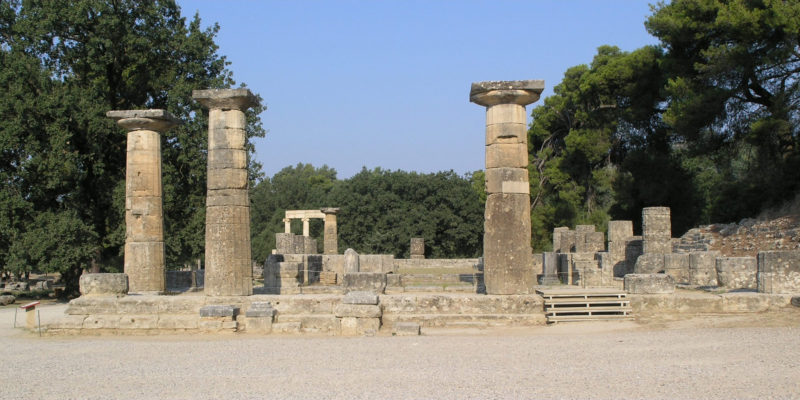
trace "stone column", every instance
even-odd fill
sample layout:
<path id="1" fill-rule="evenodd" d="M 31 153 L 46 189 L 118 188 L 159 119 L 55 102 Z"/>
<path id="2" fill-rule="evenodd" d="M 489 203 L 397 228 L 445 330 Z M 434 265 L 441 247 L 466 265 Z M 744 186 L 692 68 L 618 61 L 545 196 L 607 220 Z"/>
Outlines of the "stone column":
<path id="1" fill-rule="evenodd" d="M 310 229 L 309 225 L 310 219 L 308 218 L 302 218 L 303 230 L 303 236 L 310 236 Z"/>
<path id="2" fill-rule="evenodd" d="M 652 253 L 665 254 L 672 253 L 670 207 L 649 207 L 642 210 L 642 228 L 643 250 L 643 254 L 654 254 Z"/>
<path id="3" fill-rule="evenodd" d="M 283 221 L 285 225 L 285 232 L 283 233 L 291 233 L 291 219 L 287 218 L 286 217 Z"/>
<path id="4" fill-rule="evenodd" d="M 425 251 L 424 238 L 410 238 L 410 259 L 425 259 Z"/>
<path id="5" fill-rule="evenodd" d="M 181 122 L 164 110 L 121 110 L 108 112 L 107 116 L 117 121 L 120 126 L 127 130 L 126 191 L 125 211 L 126 227 L 126 236 L 124 254 L 124 271 L 129 280 L 129 293 L 164 293 L 166 289 L 162 199 L 161 160 L 160 133 Z"/>
<path id="6" fill-rule="evenodd" d="M 527 123 L 525 106 L 538 100 L 544 86 L 544 81 L 538 80 L 522 81 L 496 81 L 473 83 L 470 92 L 470 101 L 486 107 L 486 186 L 487 196 L 485 212 L 484 259 L 484 276 L 487 294 L 521 294 L 530 293 L 536 283 L 536 274 L 532 263 L 529 184 L 528 177 Z"/>
<path id="7" fill-rule="evenodd" d="M 340 208 L 323 208 L 319 210 L 325 214 L 324 225 L 324 254 L 338 254 L 338 241 L 337 214 Z"/>
<path id="8" fill-rule="evenodd" d="M 245 128 L 246 124 L 245 109 L 258 104 L 255 96 L 247 89 L 236 89 L 193 90 L 193 98 L 209 109 L 208 152 L 208 169 L 205 248 L 206 263 L 205 292 L 207 296 L 252 295 L 252 280 L 247 157 Z"/>

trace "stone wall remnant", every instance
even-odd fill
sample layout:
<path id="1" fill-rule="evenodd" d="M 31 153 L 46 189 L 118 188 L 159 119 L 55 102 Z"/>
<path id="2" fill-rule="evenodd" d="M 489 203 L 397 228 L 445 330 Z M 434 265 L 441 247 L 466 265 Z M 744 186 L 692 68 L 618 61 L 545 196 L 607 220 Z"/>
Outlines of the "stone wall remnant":
<path id="1" fill-rule="evenodd" d="M 690 257 L 689 272 L 689 282 L 691 285 L 706 286 L 717 286 L 716 258 L 720 256 L 720 251 L 706 251 L 704 252 L 693 252 L 689 253 Z"/>
<path id="2" fill-rule="evenodd" d="M 127 130 L 126 181 L 125 213 L 126 229 L 124 271 L 129 277 L 129 290 L 134 293 L 164 293 L 166 289 L 163 219 L 160 134 L 181 122 L 165 110 L 115 110 L 107 112 L 107 117 L 116 120 L 118 125 Z"/>
<path id="3" fill-rule="evenodd" d="M 671 228 L 670 209 L 667 207 L 647 207 L 642 210 L 642 226 L 643 254 L 648 254 L 652 253 L 665 254 L 672 252 Z"/>
<path id="4" fill-rule="evenodd" d="M 484 275 L 487 294 L 525 294 L 532 292 L 536 277 L 531 261 L 531 241 L 529 182 L 528 178 L 527 117 L 525 106 L 538 100 L 544 88 L 544 81 L 538 80 L 520 81 L 493 81 L 473 83 L 470 92 L 470 101 L 486 108 L 486 184 L 487 196 L 485 212 L 484 259 Z"/>
<path id="5" fill-rule="evenodd" d="M 81 296 L 113 296 L 118 297 L 125 296 L 129 291 L 129 279 L 126 273 L 84 273 L 79 279 L 79 285 Z"/>
<path id="6" fill-rule="evenodd" d="M 250 232 L 250 206 L 248 188 L 246 117 L 244 111 L 248 108 L 258 105 L 258 100 L 247 88 L 194 90 L 191 96 L 209 110 L 207 186 L 205 251 L 206 271 L 204 292 L 208 296 L 221 296 L 252 295 L 252 278 Z"/>
<path id="7" fill-rule="evenodd" d="M 718 286 L 735 289 L 757 289 L 757 257 L 716 257 L 716 267 Z"/>
<path id="8" fill-rule="evenodd" d="M 762 293 L 781 294 L 785 294 L 800 293 L 800 251 L 794 250 L 792 251 L 762 251 L 758 253 L 758 271 L 757 280 L 758 292 Z"/>
<path id="9" fill-rule="evenodd" d="M 667 294 L 674 293 L 675 283 L 671 276 L 664 274 L 627 274 L 624 278 L 624 290 L 632 294 Z"/>

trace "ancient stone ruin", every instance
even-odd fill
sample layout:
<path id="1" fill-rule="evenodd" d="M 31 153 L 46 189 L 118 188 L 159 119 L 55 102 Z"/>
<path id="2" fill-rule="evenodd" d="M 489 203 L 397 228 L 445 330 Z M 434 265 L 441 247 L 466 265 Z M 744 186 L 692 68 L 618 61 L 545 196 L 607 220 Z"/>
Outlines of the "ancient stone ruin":
<path id="1" fill-rule="evenodd" d="M 472 85 L 469 100 L 486 108 L 486 204 L 483 259 L 426 259 L 424 237 L 410 238 L 408 260 L 385 254 L 361 254 L 354 249 L 338 252 L 337 208 L 286 211 L 285 230 L 275 234 L 276 250 L 262 265 L 262 276 L 253 276 L 250 246 L 245 110 L 257 102 L 248 89 L 195 90 L 192 97 L 209 109 L 205 269 L 165 272 L 159 134 L 179 122 L 163 110 L 112 111 L 107 114 L 128 132 L 128 158 L 126 174 L 126 237 L 124 274 L 87 274 L 81 277 L 81 297 L 71 302 L 63 319 L 47 327 L 48 334 L 64 334 L 197 332 L 306 333 L 338 335 L 419 334 L 432 327 L 461 327 L 524 326 L 571 320 L 631 318 L 633 314 L 682 313 L 735 313 L 786 310 L 800 291 L 800 250 L 759 251 L 756 256 L 726 256 L 708 247 L 709 238 L 692 230 L 681 238 L 672 238 L 670 208 L 649 207 L 642 210 L 642 235 L 635 236 L 633 221 L 610 221 L 606 233 L 591 225 L 554 228 L 552 252 L 532 254 L 527 151 L 526 105 L 536 101 L 544 88 L 543 80 L 478 82 Z M 324 251 L 319 254 L 317 241 L 310 236 L 310 219 L 324 220 Z M 182 295 L 164 296 L 171 280 L 193 288 Z M 302 236 L 291 233 L 292 219 L 303 221 Z"/>

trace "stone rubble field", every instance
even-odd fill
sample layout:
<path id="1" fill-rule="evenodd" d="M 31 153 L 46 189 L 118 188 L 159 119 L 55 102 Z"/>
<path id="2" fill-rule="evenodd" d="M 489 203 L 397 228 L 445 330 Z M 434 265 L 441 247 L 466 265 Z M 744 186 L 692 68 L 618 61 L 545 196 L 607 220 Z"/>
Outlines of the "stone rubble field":
<path id="1" fill-rule="evenodd" d="M 705 398 L 712 399 L 771 398 L 800 398 L 800 311 L 741 316 L 707 316 L 688 319 L 666 316 L 633 322 L 593 322 L 506 329 L 425 330 L 422 337 L 392 337 L 384 334 L 374 337 L 257 336 L 244 334 L 137 337 L 42 337 L 12 328 L 13 308 L 0 309 L 0 377 L 0 399 L 203 399 L 314 398 L 349 399 L 590 398 L 601 399 L 624 398 Z M 59 316 L 65 305 L 42 307 L 43 324 Z"/>

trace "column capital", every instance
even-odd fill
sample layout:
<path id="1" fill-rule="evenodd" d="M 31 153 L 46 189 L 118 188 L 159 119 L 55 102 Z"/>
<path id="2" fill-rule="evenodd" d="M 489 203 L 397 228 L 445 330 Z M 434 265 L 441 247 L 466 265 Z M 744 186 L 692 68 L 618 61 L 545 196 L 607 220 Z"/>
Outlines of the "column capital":
<path id="1" fill-rule="evenodd" d="M 325 208 L 321 208 L 320 211 L 325 214 L 332 214 L 334 215 L 338 213 L 340 209 L 341 208 L 336 208 L 329 207 Z"/>
<path id="2" fill-rule="evenodd" d="M 282 220 L 284 223 L 291 222 L 291 219 L 289 218 L 285 218 Z"/>
<path id="3" fill-rule="evenodd" d="M 470 94 L 470 101 L 479 105 L 488 107 L 500 104 L 516 104 L 524 106 L 532 103 L 538 100 L 542 91 L 544 90 L 544 80 L 523 80 L 521 81 L 489 81 L 472 83 Z"/>
<path id="4" fill-rule="evenodd" d="M 301 217 L 302 222 L 306 223 L 310 221 L 310 218 L 306 217 L 302 218 Z"/>
<path id="5" fill-rule="evenodd" d="M 163 132 L 174 126 L 181 124 L 183 122 L 164 109 L 149 109 L 147 110 L 113 110 L 106 113 L 107 117 L 115 120 L 120 126 L 128 131 L 145 130 L 149 130 L 159 132 Z"/>
<path id="6" fill-rule="evenodd" d="M 234 109 L 242 111 L 250 107 L 258 106 L 259 102 L 257 98 L 249 89 L 242 88 L 236 89 L 215 89 L 193 90 L 192 94 L 192 98 L 208 109 L 220 109 L 227 110 Z"/>

